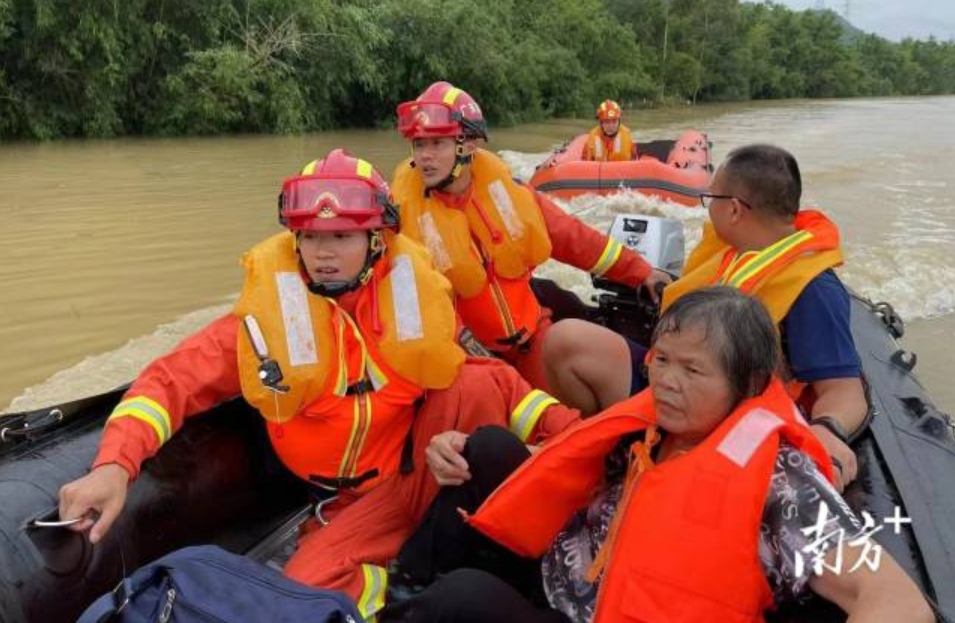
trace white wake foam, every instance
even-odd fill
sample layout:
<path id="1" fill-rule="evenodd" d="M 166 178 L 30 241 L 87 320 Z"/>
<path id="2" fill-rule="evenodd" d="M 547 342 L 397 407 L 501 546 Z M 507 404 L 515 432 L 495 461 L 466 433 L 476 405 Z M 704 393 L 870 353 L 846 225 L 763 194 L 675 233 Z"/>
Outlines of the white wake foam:
<path id="1" fill-rule="evenodd" d="M 121 347 L 112 351 L 90 356 L 77 364 L 54 374 L 46 380 L 27 389 L 10 403 L 5 412 L 16 412 L 41 408 L 107 392 L 133 380 L 144 367 L 158 356 L 169 351 L 179 342 L 216 318 L 228 312 L 235 304 L 231 302 L 191 312 L 167 324 L 160 325 L 154 332 L 131 340 Z"/>

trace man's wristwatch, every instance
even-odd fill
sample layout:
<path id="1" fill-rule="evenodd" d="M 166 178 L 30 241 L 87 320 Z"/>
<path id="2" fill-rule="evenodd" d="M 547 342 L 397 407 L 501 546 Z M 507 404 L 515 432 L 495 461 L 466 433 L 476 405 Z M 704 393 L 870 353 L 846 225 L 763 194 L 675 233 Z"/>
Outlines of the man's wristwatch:
<path id="1" fill-rule="evenodd" d="M 842 442 L 848 445 L 849 443 L 849 435 L 841 424 L 832 416 L 823 415 L 814 417 L 810 420 L 810 425 L 821 425 L 827 429 Z"/>

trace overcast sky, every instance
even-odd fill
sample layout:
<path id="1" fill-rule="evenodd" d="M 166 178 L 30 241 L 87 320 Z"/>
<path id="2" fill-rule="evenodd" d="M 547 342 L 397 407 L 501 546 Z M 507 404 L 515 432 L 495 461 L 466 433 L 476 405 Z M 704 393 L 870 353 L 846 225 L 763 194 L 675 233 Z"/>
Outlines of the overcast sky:
<path id="1" fill-rule="evenodd" d="M 896 41 L 908 36 L 925 39 L 930 35 L 942 40 L 955 39 L 955 0 L 849 0 L 849 19 L 852 24 L 865 31 L 875 33 Z M 779 3 L 795 9 L 814 8 L 820 4 L 845 16 L 846 0 L 775 0 Z"/>

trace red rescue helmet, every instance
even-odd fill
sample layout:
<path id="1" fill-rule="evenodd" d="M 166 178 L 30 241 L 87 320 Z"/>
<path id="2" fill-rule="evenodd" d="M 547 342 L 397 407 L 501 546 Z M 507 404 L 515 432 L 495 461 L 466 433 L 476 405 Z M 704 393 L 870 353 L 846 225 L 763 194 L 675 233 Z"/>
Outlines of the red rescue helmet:
<path id="1" fill-rule="evenodd" d="M 616 120 L 620 120 L 622 113 L 621 108 L 615 101 L 609 100 L 604 100 L 598 107 L 596 113 L 597 119 L 601 122 Z"/>
<path id="2" fill-rule="evenodd" d="M 398 228 L 398 210 L 390 199 L 390 190 L 383 177 L 369 162 L 352 156 L 342 149 L 337 149 L 330 152 L 325 158 L 313 161 L 306 165 L 298 176 L 285 179 L 279 199 L 279 222 L 292 231 L 338 231 L 375 230 L 385 228 Z"/>
<path id="3" fill-rule="evenodd" d="M 462 137 L 466 139 L 479 138 L 487 140 L 487 125 L 479 105 L 468 93 L 446 82 L 434 82 L 415 100 L 402 103 L 397 107 L 398 131 L 407 139 L 442 137 Z"/>

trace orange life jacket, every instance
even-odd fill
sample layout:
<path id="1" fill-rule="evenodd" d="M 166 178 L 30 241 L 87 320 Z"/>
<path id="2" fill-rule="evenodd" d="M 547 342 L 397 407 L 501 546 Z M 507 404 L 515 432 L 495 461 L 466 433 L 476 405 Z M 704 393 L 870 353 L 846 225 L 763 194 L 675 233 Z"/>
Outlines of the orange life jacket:
<path id="1" fill-rule="evenodd" d="M 781 438 L 808 454 L 831 481 L 832 467 L 828 454 L 811 432 L 779 381 L 775 379 L 761 396 L 742 402 L 697 448 L 649 468 L 640 476 L 628 500 L 617 509 L 619 525 L 599 587 L 595 622 L 606 623 L 627 620 L 655 623 L 714 621 L 737 623 L 763 621 L 763 611 L 772 605 L 772 595 L 758 558 L 759 530 L 769 484 Z M 548 442 L 503 483 L 468 520 L 472 526 L 521 555 L 540 557 L 577 510 L 587 507 L 605 475 L 604 459 L 623 435 L 648 428 L 656 419 L 651 392 L 647 390 L 577 425 Z"/>
<path id="2" fill-rule="evenodd" d="M 776 324 L 781 322 L 806 285 L 825 270 L 842 264 L 843 256 L 839 244 L 839 232 L 835 225 L 818 210 L 801 210 L 793 221 L 797 232 L 760 251 L 741 254 L 718 237 L 710 221 L 705 224 L 702 240 L 689 256 L 682 277 L 667 287 L 663 296 L 663 310 L 685 294 L 703 287 L 719 284 L 731 285 L 758 298 L 767 308 Z"/>
<path id="3" fill-rule="evenodd" d="M 630 130 L 621 124 L 613 137 L 606 136 L 599 125 L 590 131 L 587 142 L 584 147 L 582 154 L 583 159 L 602 162 L 633 160 L 633 143 Z"/>
<path id="4" fill-rule="evenodd" d="M 279 394 L 265 387 L 259 377 L 260 360 L 245 329 L 240 329 L 237 346 L 242 395 L 268 419 L 268 432 L 278 455 L 293 472 L 331 488 L 344 487 L 363 489 L 397 469 L 403 444 L 413 418 L 415 401 L 425 389 L 449 387 L 466 357 L 455 341 L 456 324 L 449 282 L 432 268 L 426 249 L 403 236 L 384 232 L 386 251 L 374 267 L 371 279 L 359 289 L 353 318 L 332 300 L 309 292 L 301 272 L 293 235 L 285 232 L 260 243 L 243 257 L 247 277 L 234 313 L 242 319 L 250 314 L 258 321 L 270 357 L 278 363 L 289 391 Z"/>
<path id="5" fill-rule="evenodd" d="M 503 351 L 533 335 L 542 311 L 528 284 L 534 268 L 548 259 L 551 252 L 551 243 L 541 211 L 531 191 L 513 182 L 509 169 L 497 156 L 480 149 L 475 152 L 470 170 L 472 178 L 468 199 L 459 207 L 450 207 L 433 195 L 426 193 L 420 173 L 406 162 L 396 168 L 391 191 L 400 206 L 403 233 L 423 243 L 430 251 L 436 267 L 449 279 L 457 296 L 457 308 L 462 320 L 486 347 Z"/>

